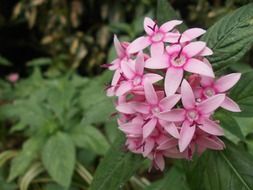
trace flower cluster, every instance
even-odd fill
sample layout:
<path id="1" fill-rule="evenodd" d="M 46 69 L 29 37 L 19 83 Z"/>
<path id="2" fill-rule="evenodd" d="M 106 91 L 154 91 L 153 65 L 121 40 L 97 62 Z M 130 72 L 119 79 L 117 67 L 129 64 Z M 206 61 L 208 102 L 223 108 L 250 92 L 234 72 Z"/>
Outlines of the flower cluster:
<path id="1" fill-rule="evenodd" d="M 240 112 L 239 106 L 231 99 L 227 96 L 228 90 L 234 86 L 240 78 L 240 73 L 234 73 L 216 79 L 211 65 L 205 57 L 213 53 L 211 49 L 207 47 L 205 42 L 195 40 L 200 36 L 205 33 L 205 30 L 198 28 L 192 28 L 181 33 L 174 28 L 183 22 L 176 20 L 168 21 L 159 27 L 156 22 L 149 18 L 145 18 L 144 23 L 144 29 L 147 34 L 136 39 L 131 43 L 120 42 L 115 35 L 114 39 L 114 43 L 117 54 L 117 58 L 110 64 L 105 65 L 111 70 L 115 71 L 111 84 L 107 90 L 107 96 L 117 96 L 116 108 L 119 114 L 118 122 L 119 128 L 127 136 L 126 145 L 127 149 L 135 153 L 140 154 L 151 159 L 154 167 L 163 170 L 165 166 L 164 157 L 191 159 L 194 154 L 200 154 L 207 149 L 220 150 L 224 149 L 225 145 L 218 137 L 224 134 L 223 130 L 220 126 L 218 121 L 214 120 L 212 115 L 217 108 L 221 107 L 227 110 L 235 112 Z"/>

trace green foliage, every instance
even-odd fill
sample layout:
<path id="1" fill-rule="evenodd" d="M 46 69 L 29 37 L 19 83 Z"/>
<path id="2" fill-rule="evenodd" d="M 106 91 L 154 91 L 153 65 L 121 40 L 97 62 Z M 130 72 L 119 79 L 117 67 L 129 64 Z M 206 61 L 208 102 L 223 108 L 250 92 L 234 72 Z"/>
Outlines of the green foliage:
<path id="1" fill-rule="evenodd" d="M 236 86 L 234 87 L 230 93 L 230 95 L 234 101 L 235 100 L 238 103 L 242 111 L 243 112 L 241 112 L 237 114 L 234 114 L 238 116 L 249 117 L 253 116 L 253 87 L 251 84 L 251 83 L 253 79 L 253 72 L 246 72 L 248 73 L 243 73 L 240 80 Z"/>
<path id="2" fill-rule="evenodd" d="M 248 4 L 231 13 L 227 15 L 221 19 L 211 27 L 210 27 L 201 39 L 202 40 L 207 42 L 208 47 L 214 51 L 214 54 L 208 58 L 216 71 L 220 71 L 239 60 L 252 46 L 253 42 L 253 14 L 252 10 L 253 8 L 253 4 Z"/>
<path id="3" fill-rule="evenodd" d="M 123 188 L 123 187 L 126 182 L 134 173 L 140 167 L 143 160 L 144 159 L 137 155 L 133 155 L 132 153 L 123 151 L 123 144 L 125 139 L 124 138 L 122 134 L 120 134 L 107 153 L 104 158 L 101 162 L 95 173 L 93 181 L 91 185 L 90 190 L 106 190 L 111 189 L 111 190 Z"/>
<path id="4" fill-rule="evenodd" d="M 100 155 L 104 155 L 108 149 L 109 147 L 109 145 L 106 139 L 102 133 L 97 129 L 93 126 L 89 126 L 79 125 L 75 127 L 74 126 L 72 130 L 71 128 L 70 135 L 71 137 L 76 146 L 92 151 L 97 154 Z"/>
<path id="5" fill-rule="evenodd" d="M 42 158 L 43 164 L 49 173 L 50 175 L 56 182 L 65 187 L 69 187 L 73 173 L 74 169 L 75 161 L 75 147 L 72 140 L 69 135 L 59 132 L 49 138 L 44 147 L 42 153 Z"/>
<path id="6" fill-rule="evenodd" d="M 185 174 L 174 166 L 164 175 L 162 179 L 155 182 L 151 185 L 146 188 L 145 190 L 163 190 L 169 187 L 170 190 L 186 190 L 190 189 L 188 188 L 186 183 Z"/>

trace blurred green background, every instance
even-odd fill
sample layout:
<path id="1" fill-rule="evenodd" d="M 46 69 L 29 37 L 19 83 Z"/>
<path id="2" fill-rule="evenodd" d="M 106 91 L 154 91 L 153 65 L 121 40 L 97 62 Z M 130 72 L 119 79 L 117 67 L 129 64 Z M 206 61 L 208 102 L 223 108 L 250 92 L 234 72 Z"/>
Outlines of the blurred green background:
<path id="1" fill-rule="evenodd" d="M 156 0 L 54 0 L 0 0 L 0 156 L 0 190 L 29 189 L 42 189 L 49 190 L 68 189 L 58 185 L 69 186 L 74 190 L 88 188 L 94 173 L 99 162 L 116 137 L 118 132 L 114 115 L 113 101 L 105 96 L 104 87 L 111 79 L 111 73 L 106 72 L 100 65 L 107 63 L 114 59 L 114 50 L 112 46 L 113 34 L 117 34 L 121 40 L 131 41 L 143 32 L 143 20 L 146 15 L 155 18 Z M 171 4 L 189 27 L 201 27 L 206 29 L 223 16 L 239 7 L 250 2 L 249 0 L 169 0 Z M 147 174 L 149 163 L 144 164 L 138 175 L 133 177 L 123 189 L 140 189 L 163 175 L 154 171 Z M 251 49 L 238 64 L 233 64 L 228 70 L 243 72 L 253 69 L 253 50 Z M 68 171 L 65 176 L 60 174 L 62 166 Z M 64 156 L 66 163 L 60 162 Z M 236 137 L 230 137 L 236 141 Z M 243 133 L 248 134 L 249 130 Z"/>

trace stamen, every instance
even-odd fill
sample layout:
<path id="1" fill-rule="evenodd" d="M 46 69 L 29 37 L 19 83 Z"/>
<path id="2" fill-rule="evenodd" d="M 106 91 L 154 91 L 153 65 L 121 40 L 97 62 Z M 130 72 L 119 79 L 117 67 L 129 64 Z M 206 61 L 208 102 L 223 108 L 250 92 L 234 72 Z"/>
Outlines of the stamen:
<path id="1" fill-rule="evenodd" d="M 157 25 L 157 23 L 155 23 L 153 27 L 152 27 L 148 25 L 147 27 L 149 28 L 154 32 L 155 32 L 155 28 Z"/>

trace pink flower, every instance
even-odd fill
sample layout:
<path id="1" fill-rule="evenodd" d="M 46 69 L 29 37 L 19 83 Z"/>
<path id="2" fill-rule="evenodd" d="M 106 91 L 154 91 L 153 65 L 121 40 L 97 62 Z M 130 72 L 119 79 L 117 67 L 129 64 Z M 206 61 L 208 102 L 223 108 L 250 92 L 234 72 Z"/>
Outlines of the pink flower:
<path id="1" fill-rule="evenodd" d="M 17 73 L 12 73 L 7 76 L 7 80 L 12 83 L 16 83 L 19 79 L 19 74 Z"/>
<path id="2" fill-rule="evenodd" d="M 212 78 L 202 76 L 200 82 L 201 87 L 197 90 L 198 95 L 201 99 L 205 99 L 217 94 L 223 93 L 227 93 L 227 91 L 231 89 L 239 80 L 241 76 L 241 74 L 239 73 L 233 73 L 223 76 L 216 80 Z M 237 103 L 235 103 L 232 99 L 227 96 L 226 96 L 224 101 L 221 105 L 221 107 L 227 110 L 234 112 L 239 112 L 241 111 Z"/>
<path id="3" fill-rule="evenodd" d="M 217 123 L 213 121 L 209 118 L 213 111 L 214 111 L 221 105 L 225 98 L 224 94 L 215 95 L 199 103 L 195 101 L 195 98 L 191 87 L 188 82 L 184 80 L 181 87 L 182 103 L 184 107 L 183 109 L 175 109 L 168 112 L 160 113 L 159 118 L 169 121 L 174 122 L 182 122 L 182 126 L 180 130 L 179 145 L 180 152 L 183 152 L 187 147 L 191 141 L 194 135 L 196 128 L 197 127 L 209 134 L 219 136 L 223 135 L 223 130 Z"/>
<path id="4" fill-rule="evenodd" d="M 178 36 L 176 33 L 168 32 L 170 31 L 176 26 L 182 23 L 182 21 L 176 20 L 169 21 L 165 23 L 159 28 L 157 24 L 151 19 L 147 17 L 144 20 L 144 29 L 147 35 L 148 36 L 143 36 L 138 38 L 131 43 L 128 47 L 127 49 L 129 53 L 135 53 L 139 51 L 144 49 L 150 45 L 151 45 L 151 54 L 152 56 L 158 54 L 158 55 L 163 51 L 164 47 L 164 42 L 169 42 L 176 37 L 178 38 Z"/>
<path id="5" fill-rule="evenodd" d="M 197 42 L 192 42 L 184 46 L 178 44 L 166 47 L 166 52 L 159 56 L 152 57 L 148 59 L 145 65 L 146 68 L 155 69 L 167 69 L 165 77 L 165 89 L 166 95 L 170 95 L 175 93 L 179 86 L 181 82 L 183 77 L 184 71 L 189 71 L 187 72 L 195 73 L 214 78 L 214 74 L 212 68 L 199 59 L 198 58 L 202 55 L 202 51 L 206 48 L 206 43 L 201 41 Z M 212 54 L 211 49 L 208 54 L 206 52 L 205 55 Z"/>
<path id="6" fill-rule="evenodd" d="M 158 74 L 150 73 L 145 74 L 144 71 L 144 66 L 145 62 L 144 60 L 144 56 L 142 52 L 140 52 L 137 56 L 136 60 L 135 60 L 134 64 L 131 65 L 131 63 L 127 62 L 126 63 L 121 65 L 124 77 L 124 80 L 119 83 L 116 92 L 116 96 L 120 96 L 130 91 L 139 91 L 143 90 L 144 81 L 147 80 L 148 80 L 152 83 L 154 83 L 164 78 Z"/>

